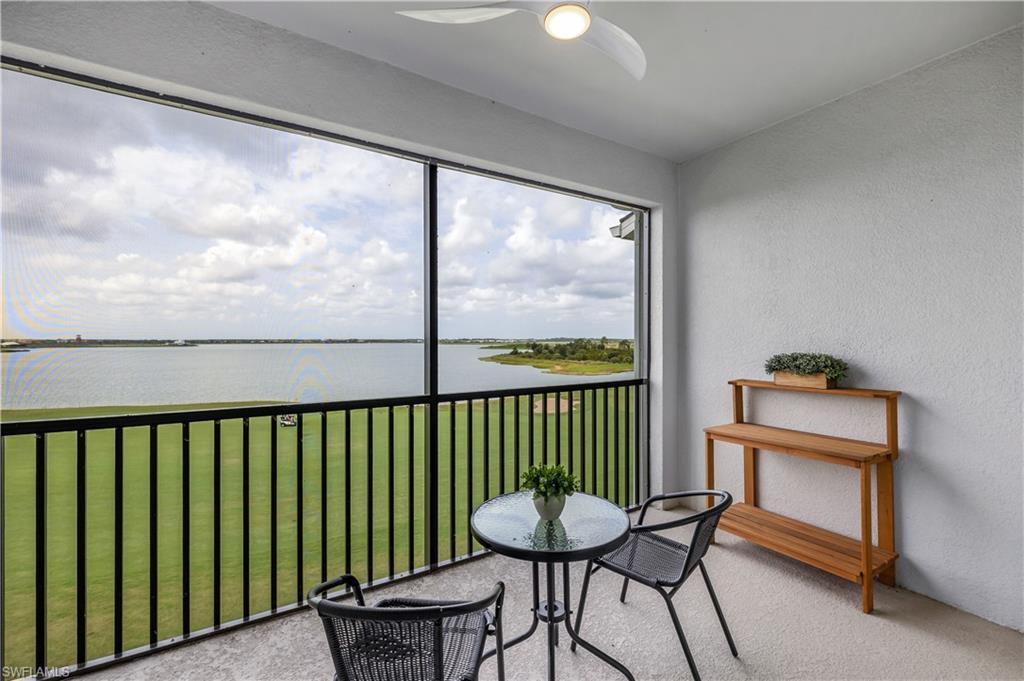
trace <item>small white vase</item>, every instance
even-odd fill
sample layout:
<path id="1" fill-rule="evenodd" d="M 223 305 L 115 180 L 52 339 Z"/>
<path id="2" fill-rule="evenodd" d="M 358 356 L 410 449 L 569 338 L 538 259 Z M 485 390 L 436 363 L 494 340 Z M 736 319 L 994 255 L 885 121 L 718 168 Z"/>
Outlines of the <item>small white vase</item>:
<path id="1" fill-rule="evenodd" d="M 548 522 L 556 520 L 560 515 L 564 508 L 566 498 L 564 494 L 559 496 L 533 498 L 534 504 L 537 511 L 540 516 L 541 520 Z"/>

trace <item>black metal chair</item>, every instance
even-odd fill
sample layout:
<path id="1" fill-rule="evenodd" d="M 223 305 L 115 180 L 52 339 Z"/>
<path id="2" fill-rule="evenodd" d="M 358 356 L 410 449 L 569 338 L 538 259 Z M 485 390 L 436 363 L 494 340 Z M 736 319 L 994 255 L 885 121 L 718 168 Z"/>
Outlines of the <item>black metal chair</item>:
<path id="1" fill-rule="evenodd" d="M 656 495 L 647 499 L 641 507 L 637 525 L 631 528 L 629 539 L 620 548 L 587 564 L 576 620 L 576 631 L 580 629 L 591 574 L 603 567 L 624 577 L 620 601 L 625 602 L 629 581 L 633 580 L 655 589 L 663 598 L 667 606 L 694 680 L 699 681 L 700 677 L 672 601 L 673 597 L 695 569 L 700 570 L 733 656 L 739 655 L 702 559 L 707 552 L 722 514 L 732 503 L 732 497 L 728 492 L 717 490 L 700 490 Z M 696 514 L 680 519 L 648 525 L 643 525 L 646 512 L 653 502 L 687 497 L 714 497 L 720 500 L 713 506 Z M 690 546 L 657 534 L 661 531 L 696 523 Z"/>
<path id="2" fill-rule="evenodd" d="M 440 601 L 400 598 L 385 599 L 370 607 L 366 607 L 358 579 L 350 575 L 343 576 L 318 585 L 308 593 L 309 606 L 316 609 L 322 620 L 336 670 L 336 678 L 343 681 L 473 681 L 477 679 L 486 637 L 492 634 L 496 640 L 498 679 L 504 681 L 504 663 L 501 615 L 505 584 L 499 582 L 491 594 L 477 601 Z M 352 589 L 356 605 L 335 602 L 325 598 L 328 591 L 343 585 Z M 493 605 L 494 615 L 488 610 Z"/>

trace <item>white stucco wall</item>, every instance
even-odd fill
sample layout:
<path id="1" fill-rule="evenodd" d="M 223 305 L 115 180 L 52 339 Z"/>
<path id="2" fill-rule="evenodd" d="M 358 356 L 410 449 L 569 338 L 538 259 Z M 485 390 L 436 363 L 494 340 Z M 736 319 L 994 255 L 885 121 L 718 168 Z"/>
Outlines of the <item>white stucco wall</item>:
<path id="1" fill-rule="evenodd" d="M 836 354 L 851 363 L 850 385 L 904 390 L 899 421 L 902 455 L 896 467 L 898 584 L 1019 630 L 1022 626 L 1022 189 L 1022 34 L 1018 28 L 748 137 L 679 167 L 683 310 L 685 408 L 681 423 L 686 483 L 703 484 L 702 427 L 731 421 L 729 378 L 763 376 L 762 361 L 775 352 L 814 350 Z M 761 455 L 760 490 L 764 507 L 857 536 L 857 471 L 767 453 Z M 882 402 L 773 393 L 756 395 L 747 417 L 764 423 L 884 441 Z M 716 461 L 718 483 L 742 494 L 741 449 L 720 443 Z"/>
<path id="2" fill-rule="evenodd" d="M 653 208 L 652 231 L 652 487 L 676 486 L 677 458 L 661 458 L 662 442 L 675 442 L 674 428 L 678 397 L 676 354 L 662 351 L 677 346 L 677 305 L 665 305 L 665 291 L 677 291 L 675 259 L 661 254 L 676 252 L 675 165 L 669 161 L 619 145 L 421 77 L 373 60 L 200 3 L 4 3 L 2 7 L 2 50 L 5 55 L 305 125 L 649 206 Z"/>

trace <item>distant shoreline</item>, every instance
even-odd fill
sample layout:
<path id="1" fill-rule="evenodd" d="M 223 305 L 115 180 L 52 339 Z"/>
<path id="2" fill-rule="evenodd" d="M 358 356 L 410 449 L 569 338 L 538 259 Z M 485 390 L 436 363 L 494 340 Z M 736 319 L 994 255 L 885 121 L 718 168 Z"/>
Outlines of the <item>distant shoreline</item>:
<path id="1" fill-rule="evenodd" d="M 350 338 L 342 339 L 293 339 L 85 339 L 81 340 L 65 339 L 0 339 L 4 345 L 0 347 L 0 352 L 26 352 L 33 349 L 64 348 L 130 348 L 151 347 L 170 348 L 193 347 L 203 345 L 280 345 L 285 344 L 300 345 L 345 344 L 424 344 L 422 339 L 393 338 L 367 339 Z M 475 338 L 460 338 L 456 339 L 439 339 L 439 345 L 477 345 L 497 349 L 509 348 L 517 344 L 533 341 L 555 343 L 569 340 L 564 338 L 523 339 Z"/>

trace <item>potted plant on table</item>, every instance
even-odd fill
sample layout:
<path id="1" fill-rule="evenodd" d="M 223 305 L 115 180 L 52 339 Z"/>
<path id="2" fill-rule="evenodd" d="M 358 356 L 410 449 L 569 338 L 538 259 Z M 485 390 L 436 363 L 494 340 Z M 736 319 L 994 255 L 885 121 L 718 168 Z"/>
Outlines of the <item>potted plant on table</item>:
<path id="1" fill-rule="evenodd" d="M 576 476 L 569 474 L 563 466 L 559 465 L 551 466 L 541 465 L 531 467 L 522 474 L 522 489 L 532 491 L 535 506 L 542 520 L 550 522 L 556 520 L 563 511 L 566 498 L 579 490 L 579 482 Z"/>
<path id="2" fill-rule="evenodd" d="M 849 367 L 846 362 L 830 355 L 818 353 L 787 353 L 772 356 L 765 364 L 765 372 L 773 374 L 774 383 L 781 385 L 824 389 L 836 387 L 837 383 L 845 377 Z"/>

